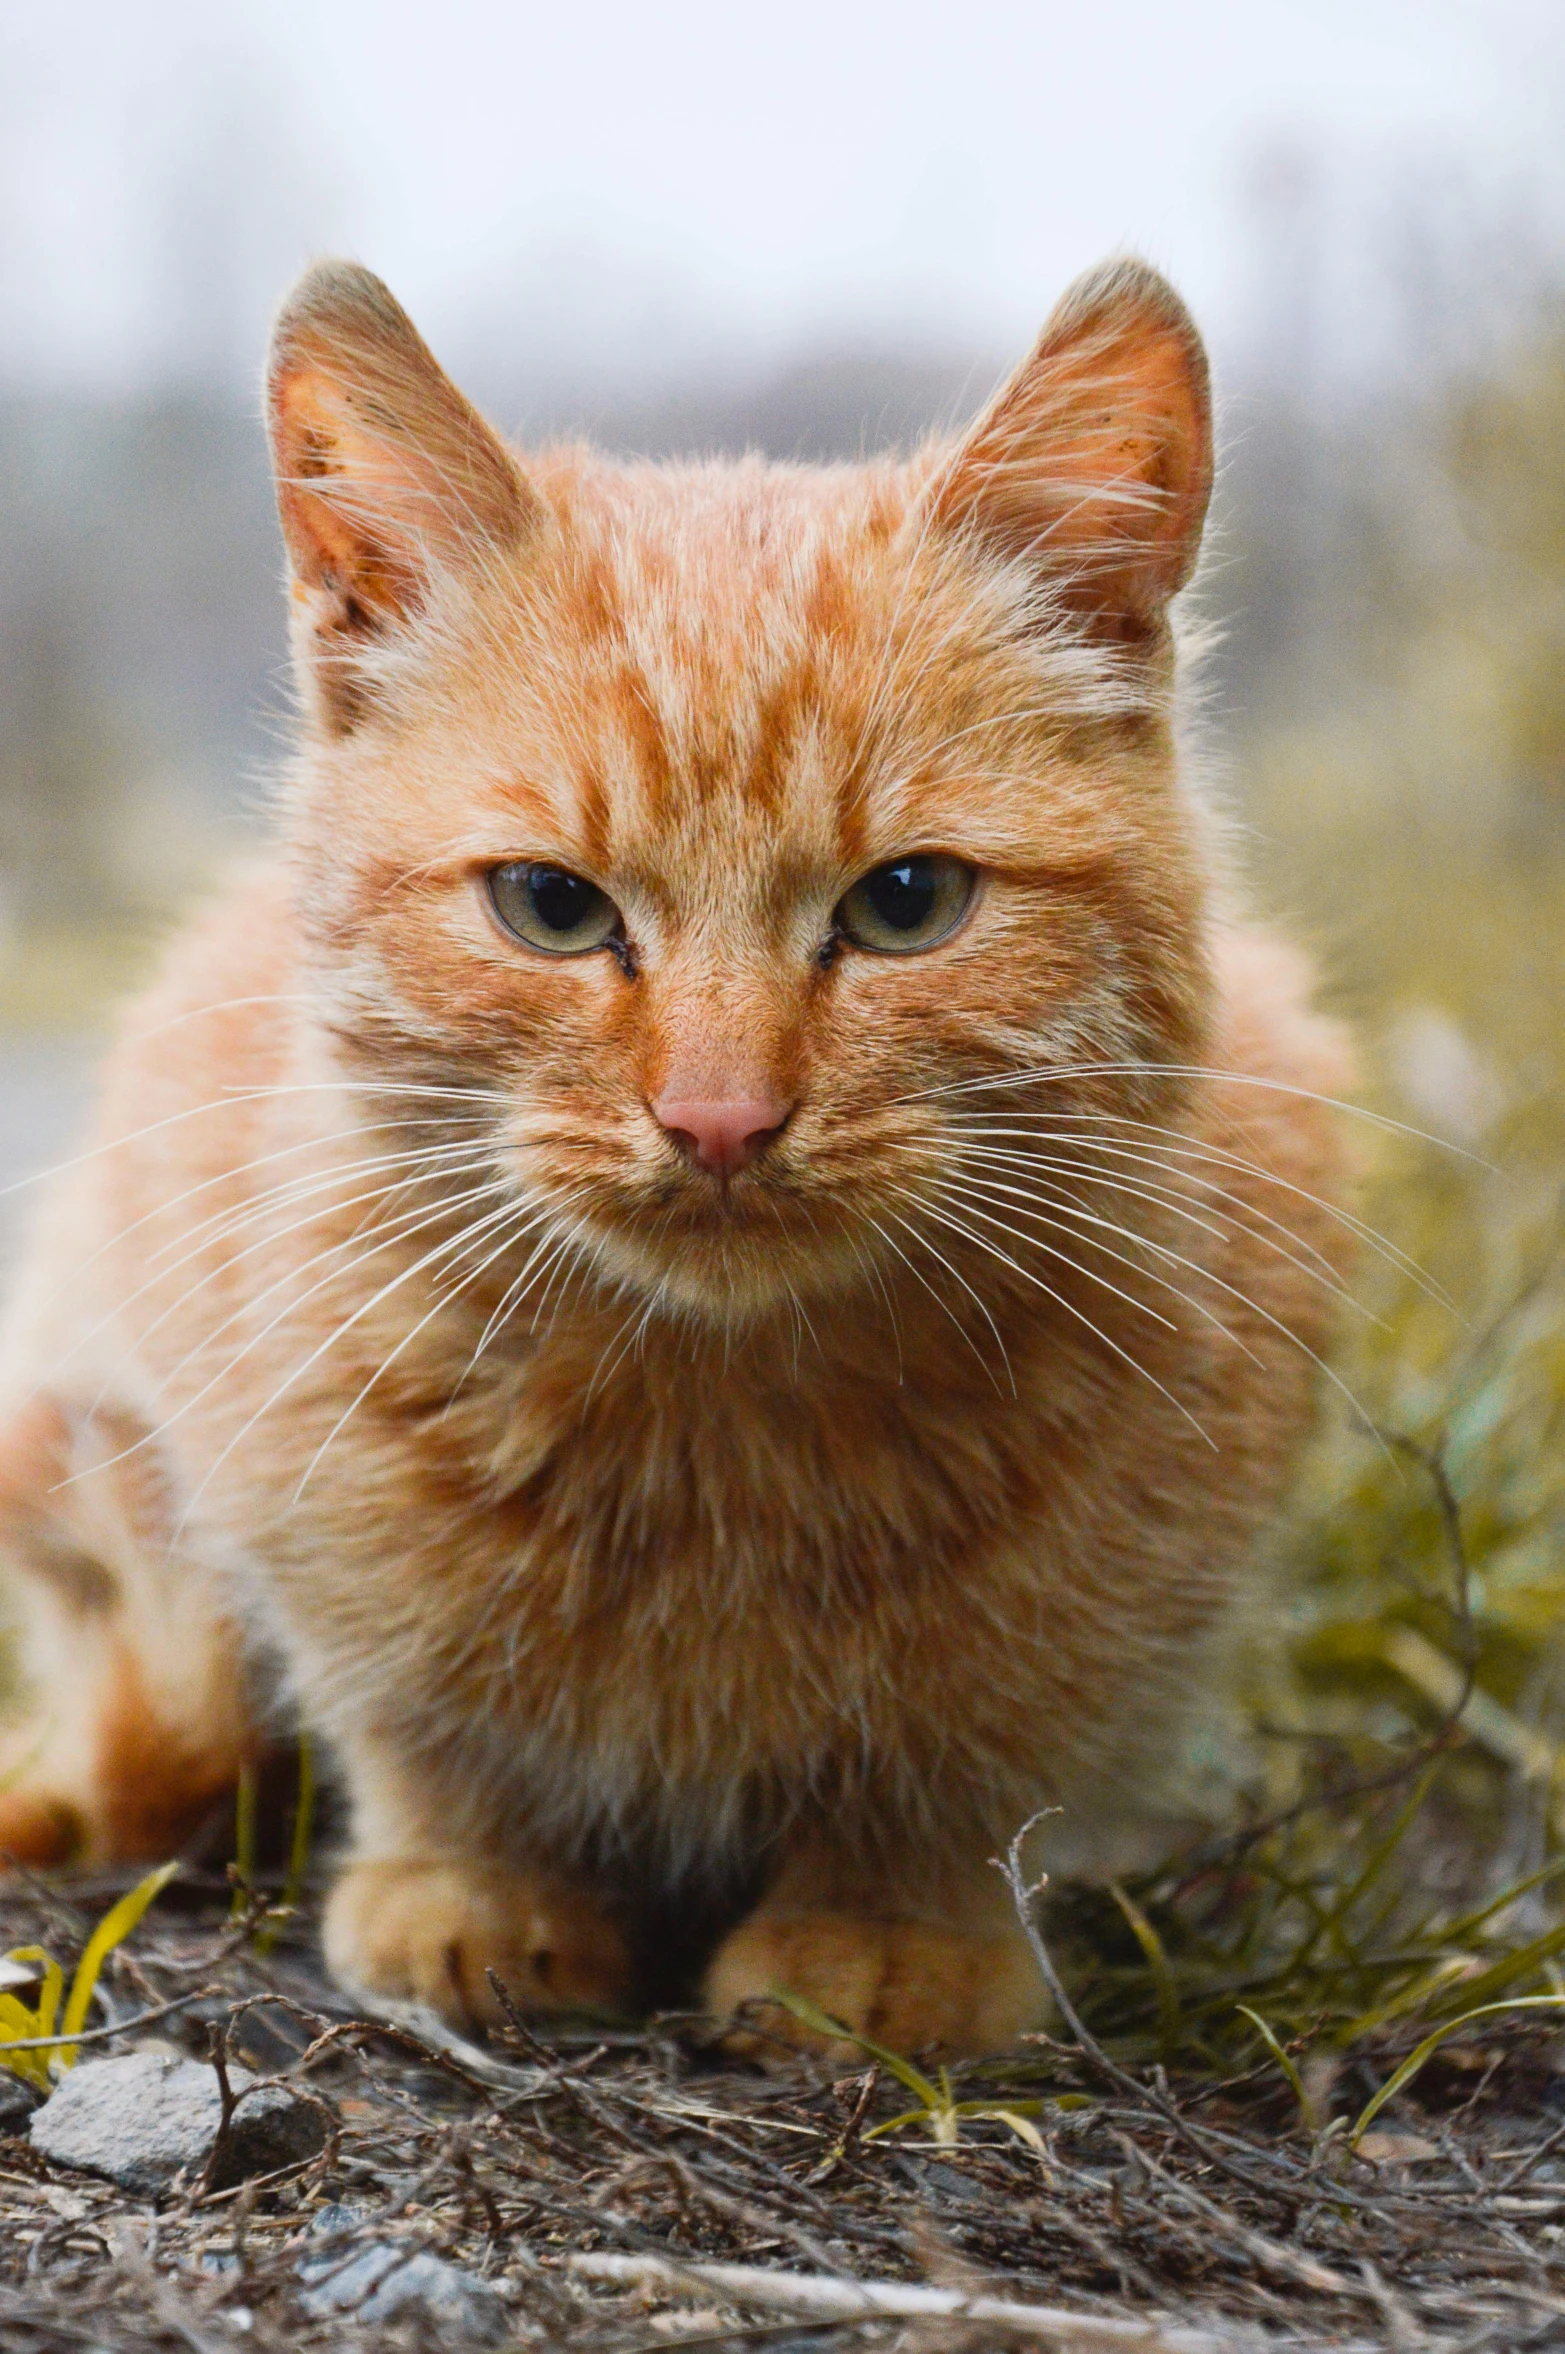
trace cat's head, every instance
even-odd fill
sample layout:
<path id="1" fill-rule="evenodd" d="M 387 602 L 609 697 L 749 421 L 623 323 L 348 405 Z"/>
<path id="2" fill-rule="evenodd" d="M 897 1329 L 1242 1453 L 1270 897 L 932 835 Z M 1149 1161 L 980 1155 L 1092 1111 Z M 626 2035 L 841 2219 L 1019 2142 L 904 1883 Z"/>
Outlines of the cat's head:
<path id="1" fill-rule="evenodd" d="M 1150 269 L 1127 262 L 1083 280 L 1057 309 L 1034 352 L 959 442 L 854 467 L 617 464 L 579 449 L 515 456 L 452 387 L 382 284 L 351 265 L 317 267 L 284 308 L 273 350 L 270 410 L 306 725 L 289 803 L 298 896 L 323 1035 L 359 1084 L 462 1090 L 514 1195 L 489 1239 L 524 1260 L 540 1232 L 563 1236 L 609 1278 L 723 1322 L 830 1283 L 1003 1283 L 1003 1264 L 949 1224 L 961 1159 L 1011 1111 L 1090 1118 L 1165 1105 L 1205 1035 L 1204 847 L 1173 753 L 1170 600 L 1194 567 L 1211 478 L 1211 418 L 1201 343 L 1176 296 Z"/>

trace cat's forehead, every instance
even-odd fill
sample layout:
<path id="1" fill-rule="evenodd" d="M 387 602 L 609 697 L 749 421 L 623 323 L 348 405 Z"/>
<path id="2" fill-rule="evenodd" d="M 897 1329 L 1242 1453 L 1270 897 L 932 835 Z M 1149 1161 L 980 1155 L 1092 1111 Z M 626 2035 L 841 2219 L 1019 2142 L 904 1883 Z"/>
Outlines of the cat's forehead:
<path id="1" fill-rule="evenodd" d="M 705 727 L 729 733 L 750 719 L 785 716 L 776 699 L 790 696 L 795 713 L 851 694 L 859 683 L 858 662 L 885 631 L 892 583 L 906 573 L 907 482 L 896 468 L 791 468 L 746 461 L 671 468 L 633 468 L 589 478 L 568 519 L 564 579 L 601 604 L 597 648 L 602 664 L 635 673 L 663 718 L 671 749 L 681 740 L 698 756 Z"/>
<path id="2" fill-rule="evenodd" d="M 974 716 L 971 638 L 959 592 L 919 567 L 918 472 L 890 463 L 854 468 L 783 468 L 754 463 L 600 470 L 551 484 L 561 525 L 558 546 L 542 579 L 521 582 L 503 717 L 515 749 L 509 796 L 594 872 L 664 861 L 676 845 L 733 860 L 848 864 L 919 825 L 920 755 Z"/>

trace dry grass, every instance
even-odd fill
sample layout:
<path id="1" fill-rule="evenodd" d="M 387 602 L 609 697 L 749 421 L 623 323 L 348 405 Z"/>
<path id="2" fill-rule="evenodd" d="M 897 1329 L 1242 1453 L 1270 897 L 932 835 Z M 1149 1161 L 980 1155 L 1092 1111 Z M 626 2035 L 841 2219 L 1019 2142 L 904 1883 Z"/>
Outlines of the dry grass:
<path id="1" fill-rule="evenodd" d="M 322 2210 L 350 2206 L 362 2235 L 432 2250 L 485 2275 L 506 2297 L 517 2342 L 621 2354 L 669 2343 L 937 2347 L 1072 2344 L 984 2321 L 799 2323 L 714 2290 L 699 2267 L 734 2262 L 831 2281 L 925 2282 L 1093 2317 L 1156 2316 L 1158 2345 L 1504 2348 L 1557 2342 L 1562 2310 L 1556 2278 L 1565 2186 L 1557 2032 L 1526 2011 L 1450 2040 L 1354 2149 L 1325 2119 L 1358 2111 L 1419 2033 L 1407 2019 L 1359 2029 L 1351 2054 L 1298 2049 L 1299 2093 L 1269 2053 L 1222 2074 L 1197 2058 L 1129 2067 L 1081 2020 L 1008 2062 L 963 2070 L 913 2104 L 890 2064 L 835 2083 L 785 2054 L 772 2074 L 725 2064 L 701 2021 L 666 2019 L 640 2031 L 514 2032 L 473 2055 L 356 2018 L 320 1980 L 304 1920 L 264 1959 L 230 1918 L 223 1884 L 188 1872 L 105 1973 L 116 2017 L 183 2002 L 111 2049 L 157 2034 L 201 2058 L 213 2048 L 311 2086 L 332 2111 L 333 2140 L 319 2160 L 238 2194 L 178 2184 L 158 2206 L 47 2165 L 22 2142 L 0 2143 L 0 2341 L 9 2350 L 294 2347 L 417 2343 L 417 2329 L 309 2318 L 299 2305 L 299 2260 L 322 2247 Z M 0 1937 L 71 1953 L 111 1890 L 105 1884 L 9 1889 Z M 608 2281 L 581 2259 L 607 2254 L 672 2262 L 684 2294 Z M 1099 1974 L 1076 1958 L 1077 1993 L 1104 2007 Z"/>

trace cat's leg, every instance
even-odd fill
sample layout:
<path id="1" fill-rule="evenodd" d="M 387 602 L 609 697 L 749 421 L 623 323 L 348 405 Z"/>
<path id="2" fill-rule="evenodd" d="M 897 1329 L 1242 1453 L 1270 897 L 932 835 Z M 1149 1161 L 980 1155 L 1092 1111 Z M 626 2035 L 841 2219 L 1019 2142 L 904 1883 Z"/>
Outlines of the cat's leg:
<path id="1" fill-rule="evenodd" d="M 525 2012 L 624 2011 L 632 1999 L 632 1966 L 624 1934 L 595 1896 L 572 1875 L 549 1864 L 505 1860 L 504 1825 L 486 1840 L 469 1794 L 441 1793 L 429 1777 L 404 1769 L 381 1745 L 348 1736 L 337 1744 L 353 1803 L 355 1854 L 331 1891 L 324 1923 L 325 1952 L 333 1977 L 372 2004 L 411 2002 L 426 2005 L 456 2025 L 501 2025 L 505 2012 L 487 1977 L 494 1971 L 514 2007 Z"/>
<path id="2" fill-rule="evenodd" d="M 0 1855 L 28 1862 L 160 1860 L 175 1853 L 222 1802 L 256 1740 L 247 1716 L 240 1645 L 207 1575 L 178 1551 L 168 1490 L 146 1427 L 114 1408 L 75 1409 L 39 1394 L 16 1410 L 0 1435 Z"/>
<path id="3" fill-rule="evenodd" d="M 762 1901 L 721 1944 L 706 1973 L 705 2000 L 715 2015 L 730 2017 L 743 2003 L 757 2006 L 731 2040 L 760 2054 L 776 2039 L 820 2050 L 844 2064 L 863 2058 L 855 2044 L 817 2034 L 770 1996 L 797 1994 L 854 2032 L 906 2054 L 936 2045 L 952 2056 L 1001 2050 L 1048 2018 L 1049 2001 L 1001 1875 L 987 1864 L 984 1840 L 946 1872 L 903 1867 L 895 1857 L 868 1858 L 816 1830 L 793 1841 Z"/>

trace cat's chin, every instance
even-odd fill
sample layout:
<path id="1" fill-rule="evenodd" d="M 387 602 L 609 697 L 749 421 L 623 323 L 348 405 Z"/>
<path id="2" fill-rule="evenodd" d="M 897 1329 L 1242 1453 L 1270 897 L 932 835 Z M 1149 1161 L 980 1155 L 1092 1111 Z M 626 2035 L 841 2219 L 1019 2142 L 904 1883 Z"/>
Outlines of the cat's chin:
<path id="1" fill-rule="evenodd" d="M 731 1330 L 795 1309 L 817 1295 L 840 1296 L 865 1281 L 865 1252 L 846 1235 L 705 1233 L 685 1231 L 674 1238 L 619 1228 L 594 1235 L 597 1268 L 615 1287 L 639 1294 L 673 1315 Z"/>

